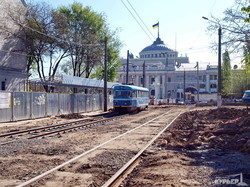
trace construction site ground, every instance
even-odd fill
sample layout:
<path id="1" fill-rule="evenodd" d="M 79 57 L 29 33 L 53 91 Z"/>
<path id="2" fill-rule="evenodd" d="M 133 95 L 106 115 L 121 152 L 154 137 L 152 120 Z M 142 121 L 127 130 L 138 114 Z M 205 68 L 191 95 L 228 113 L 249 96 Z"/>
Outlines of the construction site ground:
<path id="1" fill-rule="evenodd" d="M 172 108 L 172 113 L 177 112 L 176 107 L 179 109 L 189 107 L 190 111 L 182 114 L 173 124 L 170 129 L 164 132 L 143 155 L 139 164 L 127 177 L 121 186 L 163 186 L 180 187 L 191 186 L 189 187 L 198 186 L 202 187 L 211 186 L 250 186 L 250 111 L 243 106 L 211 107 L 179 106 L 150 106 L 149 111 L 143 111 L 138 115 L 134 115 L 135 120 L 141 119 L 148 113 L 161 113 L 166 109 Z M 52 167 L 58 165 L 69 158 L 80 153 L 84 148 L 88 149 L 89 145 L 94 142 L 101 142 L 110 132 L 111 127 L 117 126 L 116 121 L 112 124 L 107 125 L 105 129 L 101 128 L 95 128 L 84 131 L 85 136 L 74 136 L 74 133 L 68 135 L 52 141 L 42 139 L 31 142 L 31 146 L 16 148 L 10 145 L 8 150 L 0 147 L 0 186 L 15 186 L 21 182 L 37 175 L 38 169 L 46 171 L 48 168 L 41 168 L 45 166 Z M 59 123 L 72 120 L 67 116 L 54 117 L 0 124 L 0 133 L 9 132 L 18 129 L 39 127 L 39 124 L 53 123 Z M 71 183 L 65 183 L 66 186 L 77 186 L 77 180 Z M 93 182 L 91 186 L 99 186 L 97 182 Z M 35 158 L 32 162 L 28 157 Z M 107 173 L 102 174 L 108 179 Z M 83 117 L 93 114 L 83 114 Z"/>
<path id="2" fill-rule="evenodd" d="M 222 107 L 211 109 L 201 109 L 188 112 L 181 115 L 174 123 L 171 129 L 166 131 L 144 155 L 140 164 L 128 177 L 122 186 L 169 186 L 173 187 L 192 186 L 250 186 L 250 111 L 243 107 Z"/>

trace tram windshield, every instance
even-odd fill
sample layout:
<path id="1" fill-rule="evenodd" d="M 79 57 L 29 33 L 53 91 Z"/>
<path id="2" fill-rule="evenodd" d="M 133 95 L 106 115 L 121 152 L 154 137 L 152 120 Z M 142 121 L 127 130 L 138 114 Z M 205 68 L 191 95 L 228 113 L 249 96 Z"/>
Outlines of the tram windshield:
<path id="1" fill-rule="evenodd" d="M 119 98 L 123 98 L 126 97 L 124 98 L 132 97 L 136 97 L 136 91 L 132 90 L 134 91 L 122 90 L 116 90 L 114 93 L 114 97 Z"/>
<path id="2" fill-rule="evenodd" d="M 243 96 L 243 98 L 250 97 L 250 93 L 249 92 L 245 92 Z"/>
<path id="3" fill-rule="evenodd" d="M 123 98 L 124 97 L 131 97 L 131 91 L 122 91 L 118 90 L 120 91 L 115 91 L 114 96 L 115 97 Z"/>

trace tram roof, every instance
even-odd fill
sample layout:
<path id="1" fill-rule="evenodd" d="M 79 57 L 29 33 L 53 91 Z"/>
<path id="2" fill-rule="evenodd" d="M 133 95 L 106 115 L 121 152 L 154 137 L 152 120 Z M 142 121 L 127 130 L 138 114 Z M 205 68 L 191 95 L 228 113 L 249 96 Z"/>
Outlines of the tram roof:
<path id="1" fill-rule="evenodd" d="M 116 85 L 115 87 L 114 85 L 114 90 L 122 90 L 120 89 L 129 90 L 137 90 L 146 91 L 150 91 L 146 88 L 137 86 L 129 85 Z"/>

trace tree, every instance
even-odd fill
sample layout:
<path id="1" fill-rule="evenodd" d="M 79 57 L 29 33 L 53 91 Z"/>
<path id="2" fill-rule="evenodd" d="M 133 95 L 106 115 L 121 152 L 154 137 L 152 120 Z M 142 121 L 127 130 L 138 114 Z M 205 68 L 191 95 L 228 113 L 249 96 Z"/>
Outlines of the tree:
<path id="1" fill-rule="evenodd" d="M 250 26 L 249 24 L 245 22 L 245 18 L 249 15 L 245 12 L 244 12 L 240 10 L 242 9 L 238 7 L 243 7 L 247 5 L 248 1 L 249 0 L 236 0 L 235 5 L 229 8 L 227 8 L 224 12 L 224 18 L 220 19 L 218 18 L 212 17 L 212 22 L 209 22 L 209 27 L 208 25 L 207 29 L 210 34 L 214 34 L 217 30 L 218 26 L 220 25 L 222 29 L 222 37 L 223 40 L 222 45 L 227 49 L 229 53 L 242 53 L 243 46 L 245 46 L 249 41 L 246 39 L 249 38 L 250 30 Z M 215 42 L 213 45 L 213 49 L 217 48 L 217 44 Z M 250 48 L 246 50 L 250 51 Z"/>
<path id="2" fill-rule="evenodd" d="M 237 56 L 241 56 L 243 58 L 237 63 L 242 63 L 242 68 L 244 69 L 238 70 L 234 70 L 233 73 L 232 79 L 233 92 L 236 93 L 242 92 L 247 86 L 246 81 L 247 81 L 250 58 L 249 59 L 250 49 L 250 43 L 249 39 L 250 31 L 250 24 L 246 22 L 246 18 L 250 15 L 246 11 L 242 11 L 241 7 L 248 7 L 249 0 L 235 0 L 235 5 L 229 8 L 224 11 L 224 17 L 221 19 L 213 17 L 211 22 L 209 22 L 208 31 L 212 34 L 217 31 L 219 25 L 222 29 L 222 47 L 225 47 L 230 54 L 237 54 Z M 217 43 L 213 43 L 212 48 L 215 49 L 218 47 Z M 229 91 L 224 90 L 225 95 Z M 224 86 L 228 84 L 224 82 Z"/>
<path id="3" fill-rule="evenodd" d="M 104 53 L 104 39 L 106 36 L 109 38 L 108 43 L 108 51 L 109 63 L 108 67 L 116 67 L 114 68 L 109 68 L 109 70 L 113 70 L 113 73 L 116 72 L 118 55 L 121 44 L 117 38 L 115 38 L 116 31 L 111 33 L 106 23 L 105 16 L 92 11 L 90 7 L 84 7 L 79 3 L 74 3 L 69 7 L 61 7 L 54 11 L 53 15 L 54 15 L 55 24 L 57 28 L 60 32 L 61 36 L 65 36 L 65 40 L 70 41 L 70 49 L 67 53 L 70 55 L 70 59 L 63 67 L 63 72 L 71 72 L 75 76 L 84 77 L 89 78 L 92 73 L 92 77 L 99 78 L 103 78 L 98 73 L 102 73 Z M 68 69 L 72 67 L 72 72 Z"/>
<path id="4" fill-rule="evenodd" d="M 232 88 L 232 79 L 231 81 L 232 72 L 231 63 L 228 51 L 225 51 L 223 54 L 222 72 L 222 95 L 225 96 L 229 96 L 230 92 L 231 94 Z"/>
<path id="5" fill-rule="evenodd" d="M 242 6 L 241 11 L 242 11 L 247 13 L 248 15 L 249 16 L 245 18 L 245 22 L 250 23 L 250 5 L 247 6 L 243 7 Z M 249 2 L 250 4 L 250 1 Z"/>
<path id="6" fill-rule="evenodd" d="M 34 68 L 35 68 L 41 82 L 47 83 L 55 80 L 55 77 L 58 71 L 59 66 L 63 59 L 67 57 L 67 50 L 69 49 L 65 43 L 59 39 L 60 35 L 55 28 L 53 19 L 52 14 L 52 9 L 49 5 L 45 3 L 39 4 L 27 4 L 25 11 L 27 15 L 21 16 L 20 12 L 25 10 L 21 9 L 12 9 L 8 11 L 9 16 L 20 28 L 19 32 L 9 34 L 12 35 L 16 35 L 22 41 L 25 46 L 25 50 L 24 51 L 27 55 L 27 72 L 29 72 Z M 52 90 L 47 86 L 49 84 L 44 84 L 44 89 L 48 92 Z M 60 49 L 64 48 L 64 50 Z"/>
<path id="7" fill-rule="evenodd" d="M 111 32 L 105 19 L 105 16 L 92 11 L 90 7 L 83 8 L 81 4 L 77 3 L 73 3 L 70 7 L 63 6 L 54 10 L 47 3 L 43 3 L 39 4 L 28 4 L 25 10 L 27 16 L 20 16 L 24 10 L 12 9 L 8 11 L 9 15 L 20 28 L 19 32 L 14 33 L 10 33 L 10 35 L 16 34 L 25 44 L 25 49 L 24 51 L 27 55 L 27 72 L 30 72 L 32 68 L 36 68 L 37 74 L 42 82 L 50 82 L 55 80 L 56 76 L 59 72 L 61 66 L 66 71 L 72 75 L 76 76 L 89 78 L 92 73 L 101 66 L 104 59 L 104 38 L 109 37 L 108 52 L 108 56 L 110 61 L 109 68 L 111 77 L 115 77 L 115 74 L 118 63 L 118 56 L 121 44 L 116 35 L 116 31 Z M 44 86 L 46 91 L 50 91 L 49 86 Z M 4 32 L 9 33 L 8 29 L 5 28 Z M 99 75 L 95 74 L 97 78 Z"/>
<path id="8" fill-rule="evenodd" d="M 121 45 L 121 44 L 118 39 L 110 37 L 115 35 L 115 33 L 111 34 L 109 34 L 107 50 L 108 56 L 107 62 L 108 60 L 107 69 L 107 80 L 111 82 L 114 81 L 117 75 L 117 70 L 121 65 L 120 63 L 121 59 L 119 59 L 119 49 Z M 102 64 L 102 65 L 96 68 L 95 67 L 95 71 L 91 76 L 91 78 L 104 79 L 104 64 Z"/>

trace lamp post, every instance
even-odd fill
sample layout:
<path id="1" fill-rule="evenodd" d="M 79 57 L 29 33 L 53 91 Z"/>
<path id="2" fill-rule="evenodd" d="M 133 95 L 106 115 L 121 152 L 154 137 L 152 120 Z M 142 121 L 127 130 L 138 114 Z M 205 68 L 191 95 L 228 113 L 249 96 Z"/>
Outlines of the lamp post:
<path id="1" fill-rule="evenodd" d="M 204 19 L 214 23 L 218 25 L 219 25 L 218 32 L 218 79 L 217 94 L 217 107 L 221 107 L 222 103 L 221 94 L 222 83 L 221 72 L 221 31 L 222 29 L 220 24 L 215 22 L 211 20 L 206 17 L 201 17 Z"/>
<path id="2" fill-rule="evenodd" d="M 186 95 L 185 91 L 186 83 L 186 75 L 185 66 L 184 69 L 184 77 L 183 82 L 184 80 L 183 85 L 183 100 L 185 106 Z"/>
<path id="3" fill-rule="evenodd" d="M 200 89 L 199 82 L 199 62 L 196 62 L 196 66 L 193 68 L 197 68 L 197 100 L 199 104 L 199 87 Z"/>

